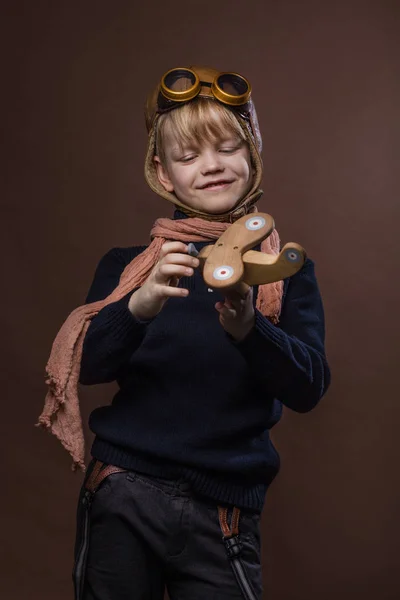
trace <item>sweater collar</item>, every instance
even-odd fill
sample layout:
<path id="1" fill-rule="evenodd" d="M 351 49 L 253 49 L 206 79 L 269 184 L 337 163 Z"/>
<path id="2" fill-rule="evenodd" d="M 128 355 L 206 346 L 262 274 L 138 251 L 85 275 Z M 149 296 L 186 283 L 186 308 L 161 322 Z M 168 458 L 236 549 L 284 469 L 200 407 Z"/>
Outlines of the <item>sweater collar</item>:
<path id="1" fill-rule="evenodd" d="M 190 218 L 184 212 L 178 209 L 175 209 L 173 217 L 173 220 L 177 220 Z"/>

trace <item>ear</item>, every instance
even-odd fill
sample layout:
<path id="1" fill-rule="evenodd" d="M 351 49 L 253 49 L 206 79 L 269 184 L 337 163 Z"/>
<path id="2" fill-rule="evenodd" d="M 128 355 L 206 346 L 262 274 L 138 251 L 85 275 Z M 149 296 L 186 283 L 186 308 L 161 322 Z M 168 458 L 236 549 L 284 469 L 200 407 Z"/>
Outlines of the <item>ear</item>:
<path id="1" fill-rule="evenodd" d="M 167 192 L 173 192 L 174 188 L 172 183 L 169 177 L 167 169 L 163 165 L 159 157 L 154 155 L 154 161 L 156 168 L 157 176 L 160 183 L 164 188 Z"/>

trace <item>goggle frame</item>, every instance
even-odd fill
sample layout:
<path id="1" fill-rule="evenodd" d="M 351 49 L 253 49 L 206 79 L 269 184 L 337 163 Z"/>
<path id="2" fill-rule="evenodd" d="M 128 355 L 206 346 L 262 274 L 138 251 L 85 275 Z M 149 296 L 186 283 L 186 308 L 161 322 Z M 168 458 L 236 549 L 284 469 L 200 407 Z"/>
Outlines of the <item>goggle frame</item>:
<path id="1" fill-rule="evenodd" d="M 163 76 L 160 83 L 160 91 L 157 103 L 157 112 L 161 113 L 170 110 L 180 104 L 194 99 L 200 94 L 202 87 L 210 87 L 213 97 L 223 104 L 232 108 L 237 108 L 244 107 L 249 102 L 251 95 L 251 86 L 248 80 L 240 74 L 231 72 L 222 72 L 217 74 L 212 83 L 201 81 L 198 75 L 194 70 L 184 67 L 179 67 L 167 71 Z M 236 95 L 225 92 L 219 84 L 219 80 L 223 77 L 227 78 L 229 77 L 239 79 L 241 83 L 245 85 L 245 91 Z M 185 90 L 174 90 L 169 87 L 166 82 L 168 78 L 175 73 L 178 74 L 182 71 L 182 76 L 188 76 L 193 82 L 192 86 Z M 245 114 L 248 111 L 244 110 Z"/>

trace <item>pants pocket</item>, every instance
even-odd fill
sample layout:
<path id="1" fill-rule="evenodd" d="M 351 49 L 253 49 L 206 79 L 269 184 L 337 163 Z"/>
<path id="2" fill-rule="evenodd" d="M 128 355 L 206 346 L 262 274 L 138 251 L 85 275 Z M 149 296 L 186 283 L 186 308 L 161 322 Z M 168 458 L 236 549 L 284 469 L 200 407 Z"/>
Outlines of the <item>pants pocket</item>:
<path id="1" fill-rule="evenodd" d="M 259 553 L 261 550 L 261 519 L 260 515 L 256 514 L 246 513 L 242 513 L 239 524 L 239 528 L 242 538 L 247 539 L 254 545 L 254 549 Z"/>

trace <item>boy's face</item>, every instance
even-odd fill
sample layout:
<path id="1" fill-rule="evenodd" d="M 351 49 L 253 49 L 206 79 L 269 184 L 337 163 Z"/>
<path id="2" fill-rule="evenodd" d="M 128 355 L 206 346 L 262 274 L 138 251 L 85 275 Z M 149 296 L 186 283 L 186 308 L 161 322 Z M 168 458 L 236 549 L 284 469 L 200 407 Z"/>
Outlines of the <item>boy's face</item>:
<path id="1" fill-rule="evenodd" d="M 173 192 L 182 203 L 196 210 L 211 214 L 218 214 L 228 212 L 247 194 L 252 185 L 253 171 L 248 144 L 232 133 L 222 140 L 211 142 L 205 141 L 199 145 L 192 144 L 182 146 L 171 130 L 170 124 L 166 123 L 164 135 L 164 143 L 165 165 L 156 155 L 155 159 L 159 181 L 168 192 Z"/>

